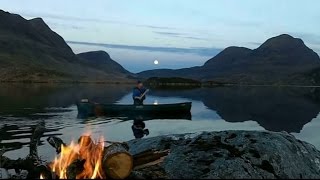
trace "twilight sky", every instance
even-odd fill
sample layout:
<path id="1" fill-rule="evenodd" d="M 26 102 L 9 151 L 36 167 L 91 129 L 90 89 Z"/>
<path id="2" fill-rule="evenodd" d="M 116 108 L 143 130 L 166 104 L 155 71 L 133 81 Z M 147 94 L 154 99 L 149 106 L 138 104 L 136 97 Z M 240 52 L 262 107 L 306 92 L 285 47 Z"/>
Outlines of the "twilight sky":
<path id="1" fill-rule="evenodd" d="M 320 0 L 314 0 L 182 0 L 53 0 L 0 0 L 0 8 L 6 11 L 19 14 L 28 19 L 36 17 L 42 17 L 48 25 L 65 39 L 76 53 L 94 50 L 106 50 L 112 58 L 132 72 L 138 72 L 142 70 L 158 68 L 179 68 L 200 65 L 223 49 L 229 46 L 243 46 L 251 48 L 256 48 L 267 39 L 280 34 L 287 33 L 303 39 L 308 46 L 320 54 Z M 159 65 L 152 64 L 155 59 L 159 60 Z"/>

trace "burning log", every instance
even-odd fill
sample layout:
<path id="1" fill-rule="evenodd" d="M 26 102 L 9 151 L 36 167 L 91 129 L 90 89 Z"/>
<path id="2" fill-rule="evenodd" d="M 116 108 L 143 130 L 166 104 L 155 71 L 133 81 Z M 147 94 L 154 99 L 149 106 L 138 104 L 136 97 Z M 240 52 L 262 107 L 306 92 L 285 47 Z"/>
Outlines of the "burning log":
<path id="1" fill-rule="evenodd" d="M 151 150 L 138 154 L 133 157 L 128 151 L 129 147 L 127 143 L 113 142 L 108 141 L 112 145 L 105 147 L 104 144 L 105 141 L 101 140 L 97 142 L 93 141 L 90 136 L 81 136 L 77 143 L 71 143 L 70 145 L 66 145 L 59 137 L 49 137 L 47 140 L 51 146 L 55 148 L 58 155 L 53 162 L 48 165 L 43 164 L 38 156 L 37 148 L 41 138 L 45 132 L 44 121 L 35 127 L 30 142 L 30 151 L 28 156 L 24 159 L 12 160 L 4 156 L 2 152 L 0 152 L 0 162 L 1 160 L 0 168 L 11 169 L 16 169 L 17 172 L 22 169 L 28 171 L 28 178 L 38 178 L 40 177 L 45 179 L 66 178 L 70 179 L 81 178 L 101 178 L 124 179 L 128 177 L 131 173 L 134 166 L 135 168 L 144 167 L 148 167 L 161 162 L 168 155 L 169 151 L 159 151 Z"/>
<path id="2" fill-rule="evenodd" d="M 62 146 L 66 146 L 66 145 L 60 138 L 53 136 L 47 138 L 47 142 L 53 147 L 56 149 L 57 154 L 59 154 L 61 152 L 61 148 Z"/>
<path id="3" fill-rule="evenodd" d="M 84 165 L 86 161 L 87 160 L 81 160 L 77 159 L 71 163 L 67 168 L 67 170 L 66 175 L 68 179 L 76 179 L 77 175 L 79 175 L 84 169 Z"/>
<path id="4" fill-rule="evenodd" d="M 36 170 L 37 174 L 36 172 L 36 176 L 33 177 L 36 177 L 42 176 L 43 179 L 52 179 L 52 175 L 51 171 L 49 167 L 45 165 L 41 165 L 37 167 Z"/>
<path id="5" fill-rule="evenodd" d="M 132 170 L 133 166 L 133 158 L 129 152 L 128 153 L 129 148 L 127 144 L 125 143 L 114 143 L 104 149 L 103 162 L 103 169 L 107 176 L 113 179 L 123 179 L 129 176 Z"/>
<path id="6" fill-rule="evenodd" d="M 128 151 L 129 147 L 126 143 L 114 143 L 107 147 L 104 146 L 104 141 L 100 139 L 100 141 L 96 142 L 92 140 L 90 136 L 81 136 L 77 143 L 72 143 L 69 145 L 65 145 L 62 140 L 56 137 L 50 137 L 46 140 L 61 154 L 56 157 L 54 161 L 51 165 L 51 169 L 58 178 L 66 178 L 70 179 L 81 178 L 89 178 L 93 179 L 98 178 L 104 178 L 108 177 L 114 179 L 123 179 L 129 176 L 132 170 L 133 164 L 133 159 L 131 155 Z"/>
<path id="7" fill-rule="evenodd" d="M 128 153 L 129 147 L 127 143 L 123 143 L 113 142 L 110 146 L 106 147 L 104 147 L 102 158 L 102 165 L 103 171 L 105 175 L 113 179 L 123 179 L 129 176 L 132 170 L 133 164 L 133 159 L 130 153 Z M 80 155 L 82 151 L 89 149 L 96 148 L 98 147 L 94 147 L 94 143 L 90 136 L 81 136 L 78 141 L 81 144 Z"/>
<path id="8" fill-rule="evenodd" d="M 78 143 L 80 143 L 85 147 L 91 146 L 93 143 L 93 141 L 91 137 L 86 135 L 84 135 L 80 137 L 78 141 Z"/>

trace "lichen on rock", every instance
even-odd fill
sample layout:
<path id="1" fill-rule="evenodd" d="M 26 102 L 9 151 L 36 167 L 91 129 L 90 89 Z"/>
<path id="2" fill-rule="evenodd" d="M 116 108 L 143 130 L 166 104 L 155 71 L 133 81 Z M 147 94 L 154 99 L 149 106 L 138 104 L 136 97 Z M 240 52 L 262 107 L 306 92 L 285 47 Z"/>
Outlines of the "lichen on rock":
<path id="1" fill-rule="evenodd" d="M 293 136 L 287 133 L 283 132 L 253 131 L 223 131 L 221 132 L 204 132 L 193 137 L 188 134 L 164 136 L 137 140 L 133 140 L 129 142 L 131 153 L 136 154 L 151 149 L 155 149 L 160 151 L 169 149 L 170 153 L 161 163 L 145 169 L 134 170 L 134 174 L 140 175 L 131 177 L 136 179 L 147 178 L 177 178 L 181 179 L 192 178 L 285 178 L 320 178 L 319 160 L 320 156 L 320 152 L 311 144 L 298 140 Z"/>

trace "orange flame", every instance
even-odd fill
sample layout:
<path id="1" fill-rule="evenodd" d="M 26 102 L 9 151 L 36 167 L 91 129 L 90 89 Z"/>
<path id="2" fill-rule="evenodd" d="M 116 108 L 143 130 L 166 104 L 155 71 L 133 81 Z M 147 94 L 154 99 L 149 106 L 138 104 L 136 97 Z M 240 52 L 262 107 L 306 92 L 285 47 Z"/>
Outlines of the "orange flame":
<path id="1" fill-rule="evenodd" d="M 43 175 L 41 173 L 40 175 L 40 179 L 44 179 Z"/>
<path id="2" fill-rule="evenodd" d="M 90 136 L 83 136 L 79 139 L 79 143 L 75 143 L 72 141 L 70 145 L 61 147 L 61 152 L 59 156 L 55 158 L 51 167 L 52 171 L 61 179 L 67 179 L 67 169 L 71 163 L 78 159 L 81 160 L 86 160 L 83 167 L 85 169 L 81 173 L 76 176 L 76 179 L 86 179 L 90 178 L 93 179 L 100 178 L 104 180 L 105 176 L 102 169 L 102 162 L 104 147 L 104 141 L 102 136 L 98 142 L 93 141 Z"/>

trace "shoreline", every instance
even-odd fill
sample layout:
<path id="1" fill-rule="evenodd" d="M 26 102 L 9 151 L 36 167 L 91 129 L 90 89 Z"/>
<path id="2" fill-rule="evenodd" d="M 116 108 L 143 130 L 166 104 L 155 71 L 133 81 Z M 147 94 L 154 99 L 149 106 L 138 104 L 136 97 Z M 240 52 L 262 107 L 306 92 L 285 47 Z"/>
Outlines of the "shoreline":
<path id="1" fill-rule="evenodd" d="M 159 85 L 153 85 L 155 84 L 150 85 L 151 87 L 158 88 L 187 88 L 185 89 L 192 88 L 205 88 L 226 87 L 286 87 L 305 88 L 320 88 L 320 85 L 296 85 L 284 84 L 280 85 L 268 84 L 234 84 L 230 83 L 222 84 L 224 83 L 210 85 L 202 84 L 203 83 L 197 84 L 182 83 L 176 82 L 178 83 L 166 83 Z M 94 84 L 99 85 L 97 84 L 112 85 L 131 85 L 135 83 L 135 81 L 122 82 L 120 81 L 0 81 L 0 85 L 3 84 L 66 84 L 70 85 L 77 84 Z"/>
<path id="2" fill-rule="evenodd" d="M 74 84 L 110 84 L 115 85 L 120 84 L 127 85 L 135 83 L 135 81 L 122 82 L 120 81 L 0 81 L 0 85 L 3 84 L 71 84 L 69 85 Z"/>

